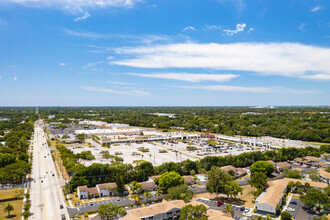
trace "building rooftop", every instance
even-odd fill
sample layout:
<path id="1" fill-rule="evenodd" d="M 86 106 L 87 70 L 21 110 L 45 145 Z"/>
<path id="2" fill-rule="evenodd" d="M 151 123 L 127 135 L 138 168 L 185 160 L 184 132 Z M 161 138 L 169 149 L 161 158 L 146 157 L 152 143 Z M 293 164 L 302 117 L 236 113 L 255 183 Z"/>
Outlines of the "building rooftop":
<path id="1" fill-rule="evenodd" d="M 113 189 L 117 188 L 117 184 L 115 183 L 106 183 L 102 184 L 99 184 L 97 185 L 100 190 Z"/>
<path id="2" fill-rule="evenodd" d="M 86 185 L 84 186 L 80 186 L 78 187 L 80 192 L 87 191 L 88 191 L 88 187 Z"/>
<path id="3" fill-rule="evenodd" d="M 290 168 L 291 166 L 292 165 L 286 162 L 279 162 L 278 164 L 277 162 L 277 167 L 281 169 Z"/>
<path id="4" fill-rule="evenodd" d="M 328 179 L 330 179 L 330 173 L 325 170 L 326 169 L 322 169 L 317 172 L 325 178 Z"/>
<path id="5" fill-rule="evenodd" d="M 287 188 L 288 183 L 289 182 L 282 179 L 278 180 L 270 181 L 268 181 L 269 188 L 267 188 L 266 192 L 263 194 L 261 198 L 259 198 L 258 204 L 265 203 L 267 203 L 275 207 L 279 204 L 280 200 L 282 199 L 284 190 Z"/>
<path id="6" fill-rule="evenodd" d="M 297 182 L 301 182 L 302 185 L 305 185 L 305 183 L 309 183 L 311 187 L 321 188 L 325 188 L 329 185 L 326 183 L 321 182 L 307 181 L 298 179 L 288 178 L 284 178 L 284 180 L 288 182 L 293 181 L 295 183 Z"/>

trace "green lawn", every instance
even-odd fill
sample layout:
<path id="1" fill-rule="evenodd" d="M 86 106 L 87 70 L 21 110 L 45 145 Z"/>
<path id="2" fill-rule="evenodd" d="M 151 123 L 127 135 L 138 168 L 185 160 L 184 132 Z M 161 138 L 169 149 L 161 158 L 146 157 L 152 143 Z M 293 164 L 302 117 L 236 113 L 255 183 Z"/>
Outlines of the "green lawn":
<path id="1" fill-rule="evenodd" d="M 8 219 L 17 220 L 21 219 L 21 215 L 23 202 L 23 196 L 19 199 L 16 198 L 15 193 L 15 189 L 10 189 L 8 190 L 0 190 L 0 219 Z M 10 214 L 12 215 L 8 218 L 7 214 L 4 210 L 8 203 L 12 205 L 14 209 Z"/>

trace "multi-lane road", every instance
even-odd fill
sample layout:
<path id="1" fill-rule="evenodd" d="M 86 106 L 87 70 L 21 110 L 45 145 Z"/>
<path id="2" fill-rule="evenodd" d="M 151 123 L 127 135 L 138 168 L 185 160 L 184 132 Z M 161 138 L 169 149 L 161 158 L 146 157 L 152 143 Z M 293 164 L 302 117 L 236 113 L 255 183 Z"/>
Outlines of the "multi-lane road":
<path id="1" fill-rule="evenodd" d="M 53 160 L 51 156 L 50 148 L 47 144 L 46 136 L 43 130 L 42 121 L 38 120 L 35 124 L 35 128 L 33 142 L 33 158 L 31 178 L 32 178 L 30 196 L 32 205 L 31 208 L 31 213 L 30 220 L 34 219 L 39 220 L 60 220 L 65 215 L 66 219 L 70 219 L 69 218 L 62 189 L 62 185 L 64 185 L 64 181 L 57 175 L 55 166 Z"/>

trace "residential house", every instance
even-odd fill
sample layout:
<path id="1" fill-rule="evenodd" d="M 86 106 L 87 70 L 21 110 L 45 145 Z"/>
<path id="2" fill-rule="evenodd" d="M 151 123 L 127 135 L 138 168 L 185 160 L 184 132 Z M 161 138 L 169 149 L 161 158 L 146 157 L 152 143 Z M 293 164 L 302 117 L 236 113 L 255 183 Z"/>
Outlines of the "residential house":
<path id="1" fill-rule="evenodd" d="M 117 184 L 115 183 L 106 183 L 102 184 L 99 184 L 95 186 L 98 188 L 99 194 L 100 197 L 109 196 L 117 195 L 116 194 L 115 189 L 117 188 Z"/>
<path id="2" fill-rule="evenodd" d="M 277 206 L 282 204 L 282 199 L 287 189 L 288 182 L 282 179 L 278 180 L 270 181 L 268 183 L 269 187 L 267 188 L 265 192 L 261 193 L 257 199 L 255 201 L 255 209 L 257 209 L 257 213 L 265 215 L 267 214 L 276 215 Z"/>
<path id="3" fill-rule="evenodd" d="M 142 189 L 144 192 L 147 191 L 156 191 L 158 190 L 158 186 L 154 183 L 156 182 L 151 182 L 147 181 L 149 182 L 142 182 L 138 183 L 141 184 Z"/>
<path id="4" fill-rule="evenodd" d="M 85 186 L 81 186 L 77 187 L 77 195 L 79 199 L 87 199 L 88 197 L 88 188 L 85 184 Z"/>
<path id="5" fill-rule="evenodd" d="M 301 158 L 295 158 L 294 161 L 295 163 L 302 164 L 303 163 L 303 159 Z"/>
<path id="6" fill-rule="evenodd" d="M 325 183 L 330 184 L 330 173 L 328 172 L 324 169 L 320 169 L 318 172 L 318 176 L 320 177 L 321 181 Z"/>
<path id="7" fill-rule="evenodd" d="M 283 172 L 283 170 L 287 168 L 288 169 L 292 168 L 291 167 L 291 164 L 290 164 L 286 162 L 280 162 L 276 164 L 276 168 L 278 171 Z"/>
<path id="8" fill-rule="evenodd" d="M 184 184 L 188 185 L 192 185 L 195 184 L 195 181 L 193 176 L 183 176 L 184 180 Z"/>
<path id="9" fill-rule="evenodd" d="M 88 195 L 93 198 L 98 197 L 99 196 L 99 192 L 97 188 L 98 187 L 90 187 L 92 188 L 87 188 L 88 192 Z"/>
<path id="10" fill-rule="evenodd" d="M 298 179 L 288 178 L 284 178 L 284 181 L 289 182 L 291 181 L 295 183 L 299 182 L 303 185 L 305 185 L 307 182 L 311 187 L 319 189 L 323 189 L 327 187 L 328 185 L 327 183 L 319 182 L 311 181 L 307 181 Z"/>
<path id="11" fill-rule="evenodd" d="M 182 208 L 187 205 L 193 205 L 193 206 L 202 204 L 206 206 L 205 204 L 198 202 L 184 203 L 184 201 L 180 200 L 176 200 L 168 201 L 168 203 L 165 199 L 162 203 L 156 204 L 146 207 L 144 207 L 136 209 L 129 210 L 126 216 L 123 217 L 122 220 L 178 220 L 179 218 L 179 214 Z M 207 212 L 207 216 L 212 220 L 232 220 L 232 218 L 220 211 L 216 210 L 208 210 Z"/>
<path id="12" fill-rule="evenodd" d="M 246 175 L 247 173 L 247 171 L 242 168 L 237 168 L 230 165 L 227 166 L 220 167 L 220 169 L 221 169 L 228 172 L 233 174 L 234 179 L 237 179 L 241 177 Z"/>
<path id="13" fill-rule="evenodd" d="M 270 160 L 266 161 L 272 164 L 275 169 L 276 167 L 276 163 L 274 161 Z"/>

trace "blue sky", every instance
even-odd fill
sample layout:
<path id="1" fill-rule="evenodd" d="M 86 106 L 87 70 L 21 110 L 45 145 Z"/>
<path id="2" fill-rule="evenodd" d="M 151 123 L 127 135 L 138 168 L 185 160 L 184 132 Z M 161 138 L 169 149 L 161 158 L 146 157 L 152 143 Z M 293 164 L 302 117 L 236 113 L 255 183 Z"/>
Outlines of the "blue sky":
<path id="1" fill-rule="evenodd" d="M 297 105 L 330 105 L 330 0 L 312 0 L 308 1 L 294 0 L 110 0 L 92 1 L 88 0 L 0 0 L 0 106 L 186 106 Z"/>

